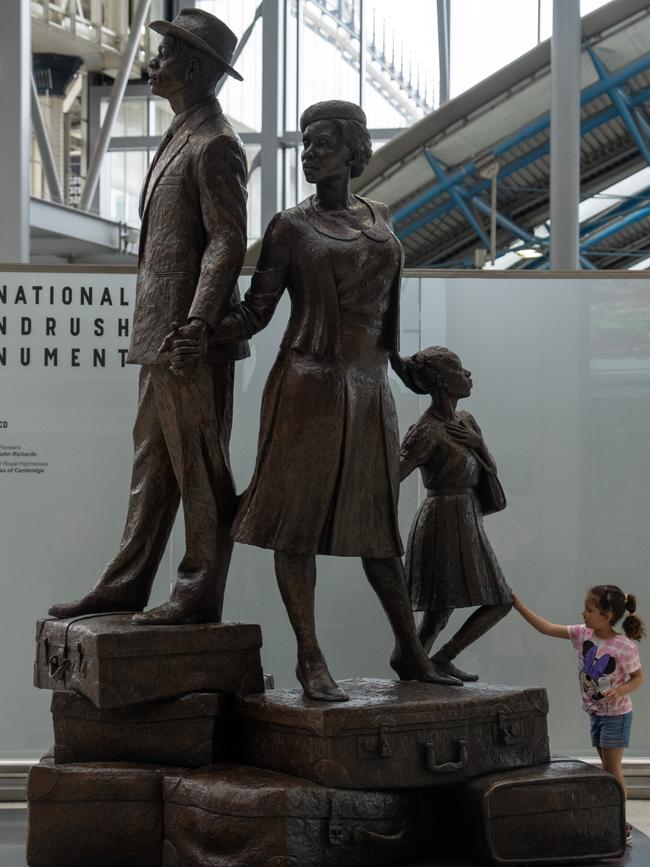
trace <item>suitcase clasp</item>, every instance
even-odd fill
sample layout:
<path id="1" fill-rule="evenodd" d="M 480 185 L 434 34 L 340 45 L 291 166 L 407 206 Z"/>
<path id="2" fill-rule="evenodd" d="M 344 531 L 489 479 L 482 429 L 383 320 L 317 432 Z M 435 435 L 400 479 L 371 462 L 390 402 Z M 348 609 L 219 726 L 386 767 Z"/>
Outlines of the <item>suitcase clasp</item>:
<path id="1" fill-rule="evenodd" d="M 332 845 L 341 845 L 344 841 L 344 826 L 337 819 L 331 819 L 329 823 L 328 834 L 329 843 Z"/>
<path id="2" fill-rule="evenodd" d="M 70 668 L 71 663 L 70 659 L 63 657 L 59 657 L 55 655 L 49 661 L 49 677 L 55 680 L 61 680 L 65 679 L 66 673 Z"/>
<path id="3" fill-rule="evenodd" d="M 79 677 L 85 677 L 87 666 L 86 659 L 85 659 L 81 642 L 77 642 L 78 666 L 78 673 Z"/>
<path id="4" fill-rule="evenodd" d="M 521 725 L 521 721 L 510 719 L 503 713 L 498 713 L 498 729 L 501 740 L 508 746 L 516 744 L 522 741 Z"/>
<path id="5" fill-rule="evenodd" d="M 458 746 L 459 757 L 457 761 L 453 762 L 450 761 L 437 764 L 435 755 L 434 744 L 430 742 L 424 744 L 427 770 L 435 774 L 451 772 L 461 770 L 467 765 L 468 757 L 467 740 L 459 738 L 456 742 Z"/>
<path id="6" fill-rule="evenodd" d="M 392 749 L 390 739 L 390 726 L 394 722 L 391 720 L 376 720 L 379 725 L 377 735 L 368 737 L 362 736 L 358 739 L 358 754 L 359 758 L 389 758 L 392 754 Z"/>

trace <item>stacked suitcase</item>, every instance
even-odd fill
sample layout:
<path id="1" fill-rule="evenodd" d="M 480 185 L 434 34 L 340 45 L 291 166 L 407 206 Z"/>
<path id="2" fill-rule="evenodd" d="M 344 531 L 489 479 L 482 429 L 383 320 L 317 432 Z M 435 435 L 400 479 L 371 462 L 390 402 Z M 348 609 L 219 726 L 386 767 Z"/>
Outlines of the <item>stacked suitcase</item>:
<path id="1" fill-rule="evenodd" d="M 576 762 L 550 762 L 546 722 L 547 704 L 545 690 L 474 684 L 457 688 L 369 679 L 342 681 L 351 701 L 343 703 L 314 702 L 297 690 L 265 690 L 260 662 L 261 633 L 258 626 L 237 624 L 137 627 L 124 615 L 92 615 L 68 621 L 45 620 L 37 624 L 36 686 L 53 690 L 54 752 L 30 772 L 28 863 L 34 867 L 298 867 L 401 864 L 419 859 L 435 865 L 446 842 L 457 852 L 473 853 L 478 863 L 513 864 L 619 856 L 624 850 L 623 795 L 614 778 Z M 595 836 L 584 823 L 589 810 L 600 831 Z"/>

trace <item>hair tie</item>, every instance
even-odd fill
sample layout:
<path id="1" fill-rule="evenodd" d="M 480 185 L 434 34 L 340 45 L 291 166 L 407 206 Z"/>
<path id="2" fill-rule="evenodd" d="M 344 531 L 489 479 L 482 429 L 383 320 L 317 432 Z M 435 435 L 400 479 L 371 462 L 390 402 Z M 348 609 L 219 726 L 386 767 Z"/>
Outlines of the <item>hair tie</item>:
<path id="1" fill-rule="evenodd" d="M 628 594 L 624 594 L 624 601 L 626 605 L 628 601 Z"/>

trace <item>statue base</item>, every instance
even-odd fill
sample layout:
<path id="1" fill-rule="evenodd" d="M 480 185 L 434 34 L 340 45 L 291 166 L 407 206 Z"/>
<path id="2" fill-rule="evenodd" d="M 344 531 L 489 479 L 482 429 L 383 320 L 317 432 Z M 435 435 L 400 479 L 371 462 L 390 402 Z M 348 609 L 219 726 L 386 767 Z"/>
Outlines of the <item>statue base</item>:
<path id="1" fill-rule="evenodd" d="M 548 704 L 545 690 L 539 688 L 523 689 L 477 683 L 456 687 L 360 678 L 341 681 L 340 685 L 351 698 L 345 703 L 318 702 L 305 697 L 301 691 L 276 690 L 238 700 L 240 721 L 240 756 L 243 763 L 304 777 L 328 787 L 364 789 L 431 787 L 463 782 L 484 773 L 539 764 L 550 759 L 546 719 Z"/>
<path id="2" fill-rule="evenodd" d="M 232 697 L 224 693 L 192 693 L 179 698 L 136 705 L 128 708 L 96 709 L 88 699 L 74 693 L 55 692 L 52 697 L 52 714 L 55 740 L 54 759 L 56 763 L 118 761 L 137 762 L 195 768 L 231 758 L 232 745 L 231 720 Z"/>
<path id="3" fill-rule="evenodd" d="M 33 867 L 116 867 L 159 867 L 163 835 L 163 810 L 162 787 L 165 774 L 179 773 L 177 768 L 127 763 L 79 764 L 56 764 L 47 757 L 31 769 L 28 780 L 29 826 L 27 853 L 27 863 Z"/>

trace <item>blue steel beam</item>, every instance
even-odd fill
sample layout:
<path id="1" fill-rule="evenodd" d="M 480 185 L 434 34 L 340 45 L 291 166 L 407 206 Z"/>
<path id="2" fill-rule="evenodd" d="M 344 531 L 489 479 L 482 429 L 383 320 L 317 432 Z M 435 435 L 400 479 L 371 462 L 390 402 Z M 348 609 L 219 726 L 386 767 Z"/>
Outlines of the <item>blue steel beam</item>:
<path id="1" fill-rule="evenodd" d="M 587 50 L 601 82 L 607 84 L 606 93 L 613 103 L 625 124 L 627 129 L 646 162 L 650 165 L 650 150 L 647 142 L 636 123 L 624 94 L 619 87 L 609 84 L 612 77 L 604 62 L 600 59 L 591 45 L 587 45 Z"/>
<path id="2" fill-rule="evenodd" d="M 468 223 L 474 230 L 486 248 L 490 248 L 490 241 L 482 225 L 477 219 L 464 199 L 457 187 L 454 186 L 449 189 L 449 194 L 456 206 L 460 209 Z M 438 160 L 433 156 L 429 150 L 425 148 L 424 155 L 439 181 L 443 181 L 447 178 L 446 170 Z"/>
<path id="3" fill-rule="evenodd" d="M 640 220 L 650 216 L 650 206 L 646 206 L 626 215 L 621 219 L 612 223 L 599 232 L 593 235 L 583 242 L 581 246 L 582 249 L 589 249 L 603 240 L 615 234 L 630 225 Z"/>
<path id="4" fill-rule="evenodd" d="M 449 175 L 446 181 L 437 183 L 428 191 L 394 213 L 394 222 L 402 222 L 413 213 L 451 187 L 461 182 L 467 177 L 473 177 L 478 170 L 475 161 L 470 161 Z M 582 90 L 580 102 L 582 106 L 607 92 L 608 89 L 622 84 L 634 76 L 650 68 L 650 52 L 627 66 Z M 550 112 L 521 128 L 518 132 L 505 139 L 493 148 L 494 157 L 499 157 L 528 138 L 536 135 L 548 128 L 550 121 Z"/>
<path id="5" fill-rule="evenodd" d="M 650 200 L 650 187 L 648 189 L 620 203 L 615 207 L 607 211 L 581 223 L 580 229 L 581 235 L 586 235 L 609 223 L 614 219 L 634 210 L 637 210 Z"/>
<path id="6" fill-rule="evenodd" d="M 496 216 L 496 223 L 519 238 L 529 246 L 539 247 L 548 252 L 550 239 L 541 239 L 516 224 L 497 211 Z M 464 199 L 470 200 L 476 209 L 492 217 L 492 208 L 476 195 L 472 195 L 467 191 L 453 188 L 453 194 L 457 203 L 464 214 L 471 213 Z M 446 176 L 445 168 L 426 150 L 425 155 L 431 168 L 440 180 L 444 180 Z M 580 260 L 584 268 L 592 270 L 596 269 L 585 255 L 580 255 Z M 473 220 L 469 221 L 471 226 L 477 221 Z"/>
<path id="7" fill-rule="evenodd" d="M 547 142 L 500 168 L 498 179 L 502 180 L 533 162 L 549 153 L 551 143 Z M 453 202 L 447 202 L 424 214 L 406 227 L 397 232 L 399 238 L 404 239 L 428 223 L 445 215 L 453 210 L 455 206 Z M 586 119 L 581 125 L 581 136 L 606 123 L 618 115 L 616 108 L 611 106 Z M 650 99 L 650 92 L 645 90 L 634 93 L 631 97 L 631 103 L 635 106 L 642 105 Z M 467 190 L 472 196 L 489 188 L 490 180 L 478 182 Z M 400 212 L 396 211 L 393 218 L 397 222 L 397 216 Z M 453 176 L 449 175 L 448 180 Z"/>

